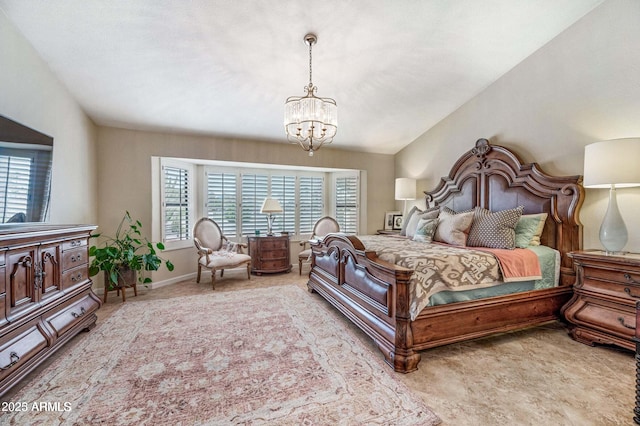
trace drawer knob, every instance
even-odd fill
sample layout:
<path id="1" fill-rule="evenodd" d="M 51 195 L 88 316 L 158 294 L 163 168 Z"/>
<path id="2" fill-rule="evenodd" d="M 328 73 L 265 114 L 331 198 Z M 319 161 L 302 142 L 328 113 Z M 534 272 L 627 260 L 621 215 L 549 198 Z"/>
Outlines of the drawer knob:
<path id="1" fill-rule="evenodd" d="M 17 354 L 16 352 L 11 352 L 10 355 L 10 362 L 7 366 L 3 367 L 0 367 L 0 370 L 6 370 L 10 368 L 19 362 L 20 358 Z"/>
<path id="2" fill-rule="evenodd" d="M 74 318 L 79 318 L 85 315 L 86 311 L 84 307 L 81 307 L 80 310 L 80 314 L 73 312 L 71 313 Z"/>
<path id="3" fill-rule="evenodd" d="M 634 280 L 630 275 L 631 274 L 625 273 L 624 276 L 627 281 L 631 283 L 640 285 L 640 282 Z"/>
<path id="4" fill-rule="evenodd" d="M 625 327 L 629 329 L 635 330 L 637 328 L 634 326 L 632 326 L 625 324 L 625 319 L 622 317 L 618 317 L 618 321 Z"/>
<path id="5" fill-rule="evenodd" d="M 636 298 L 640 298 L 640 294 L 632 294 L 632 292 L 631 288 L 627 287 L 624 288 L 625 293 L 626 293 L 631 297 Z"/>
<path id="6" fill-rule="evenodd" d="M 72 274 L 71 279 L 71 281 L 74 282 L 83 280 L 82 279 L 82 273 L 77 273 L 74 277 Z"/>

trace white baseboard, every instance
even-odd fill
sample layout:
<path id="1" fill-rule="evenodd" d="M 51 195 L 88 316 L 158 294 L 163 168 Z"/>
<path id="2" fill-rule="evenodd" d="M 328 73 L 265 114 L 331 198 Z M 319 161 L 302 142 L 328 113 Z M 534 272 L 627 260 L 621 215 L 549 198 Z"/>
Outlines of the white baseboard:
<path id="1" fill-rule="evenodd" d="M 145 284 L 138 283 L 138 288 L 143 287 L 147 289 L 155 289 L 180 282 L 188 280 L 195 279 L 198 273 L 194 272 L 194 273 L 187 274 L 165 280 L 152 282 L 145 285 Z M 104 295 L 104 287 L 93 287 L 94 294 Z"/>
<path id="2" fill-rule="evenodd" d="M 178 277 L 174 277 L 166 280 L 159 281 L 155 281 L 147 284 L 147 288 L 152 289 L 160 288 L 169 285 L 188 280 L 195 279 L 198 273 L 194 272 L 188 274 L 182 275 Z"/>

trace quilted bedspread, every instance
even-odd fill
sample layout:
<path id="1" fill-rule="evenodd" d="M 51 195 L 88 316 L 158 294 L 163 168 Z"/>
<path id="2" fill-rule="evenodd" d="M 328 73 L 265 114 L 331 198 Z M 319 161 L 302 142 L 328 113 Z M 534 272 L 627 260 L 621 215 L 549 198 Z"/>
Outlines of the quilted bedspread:
<path id="1" fill-rule="evenodd" d="M 489 253 L 464 247 L 457 247 L 444 244 L 417 242 L 404 238 L 397 238 L 381 235 L 358 236 L 368 250 L 374 250 L 380 259 L 415 271 L 412 277 L 410 285 L 410 308 L 411 320 L 415 319 L 419 312 L 427 305 L 432 294 L 445 290 L 466 290 L 491 286 L 502 279 L 499 263 L 495 256 Z"/>

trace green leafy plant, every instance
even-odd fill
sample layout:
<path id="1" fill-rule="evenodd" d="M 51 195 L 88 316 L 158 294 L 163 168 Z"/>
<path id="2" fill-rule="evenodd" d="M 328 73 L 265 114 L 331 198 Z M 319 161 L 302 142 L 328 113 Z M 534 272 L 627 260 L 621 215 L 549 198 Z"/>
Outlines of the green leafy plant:
<path id="1" fill-rule="evenodd" d="M 105 271 L 105 287 L 108 283 L 108 289 L 118 288 L 119 284 L 119 278 L 123 279 L 122 270 L 129 269 L 135 271 L 158 271 L 163 263 L 169 271 L 173 271 L 174 266 L 171 262 L 160 257 L 157 252 L 164 250 L 164 245 L 160 242 L 154 243 L 147 240 L 141 233 L 142 223 L 138 220 L 133 220 L 128 210 L 123 217 L 113 237 L 104 236 L 104 241 L 101 247 L 94 245 L 89 248 L 89 256 L 93 258 L 89 268 L 89 275 L 94 276 L 101 271 Z M 138 274 L 138 281 L 144 284 L 152 282 L 150 277 L 142 277 Z M 91 238 L 98 238 L 102 234 L 92 234 Z"/>

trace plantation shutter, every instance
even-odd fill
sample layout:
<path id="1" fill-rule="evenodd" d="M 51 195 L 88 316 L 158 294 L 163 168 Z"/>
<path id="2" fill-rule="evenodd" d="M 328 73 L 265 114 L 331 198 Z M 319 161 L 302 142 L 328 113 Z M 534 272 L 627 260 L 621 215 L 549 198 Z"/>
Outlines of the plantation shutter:
<path id="1" fill-rule="evenodd" d="M 311 233 L 314 225 L 324 214 L 324 178 L 317 176 L 301 176 L 299 179 L 299 227 L 300 233 Z"/>
<path id="2" fill-rule="evenodd" d="M 294 233 L 295 229 L 296 211 L 296 196 L 295 185 L 296 177 L 292 175 L 287 176 L 271 176 L 271 197 L 278 200 L 283 209 L 282 214 L 275 214 L 275 218 L 273 226 L 273 231 L 279 232 L 286 231 Z"/>
<path id="3" fill-rule="evenodd" d="M 335 192 L 336 204 L 335 218 L 338 222 L 340 226 L 341 232 L 350 233 L 357 233 L 358 203 L 358 176 L 345 176 L 336 178 Z"/>
<path id="4" fill-rule="evenodd" d="M 206 173 L 207 184 L 205 208 L 207 217 L 215 221 L 219 226 L 226 237 L 233 237 L 237 235 L 237 211 L 236 207 L 237 203 L 237 178 L 236 174 L 226 173 Z"/>
<path id="5" fill-rule="evenodd" d="M 190 201 L 189 196 L 191 183 L 189 177 L 189 171 L 183 168 L 163 165 L 164 185 L 164 210 L 163 214 L 164 222 L 164 241 L 171 241 L 186 240 L 190 238 L 191 228 L 189 206 Z"/>
<path id="6" fill-rule="evenodd" d="M 267 215 L 260 213 L 263 201 L 268 196 L 268 177 L 266 174 L 262 175 L 256 174 L 241 174 L 241 227 L 243 235 L 252 234 L 258 229 L 262 234 L 266 234 L 268 229 L 267 219 Z"/>

